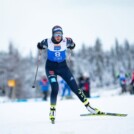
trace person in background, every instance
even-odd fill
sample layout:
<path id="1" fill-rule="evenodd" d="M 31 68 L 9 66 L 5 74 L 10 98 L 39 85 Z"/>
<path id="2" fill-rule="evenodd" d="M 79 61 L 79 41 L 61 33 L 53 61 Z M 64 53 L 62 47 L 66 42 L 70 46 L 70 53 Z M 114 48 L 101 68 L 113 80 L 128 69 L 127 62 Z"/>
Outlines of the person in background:
<path id="1" fill-rule="evenodd" d="M 68 97 L 68 99 L 73 97 L 71 95 L 71 90 L 67 83 L 66 83 L 62 78 L 60 82 L 62 85 L 62 89 L 61 100 L 66 96 L 67 99 Z M 66 95 L 65 94 L 67 90 L 67 95 Z"/>
<path id="2" fill-rule="evenodd" d="M 46 101 L 47 101 L 48 94 L 49 88 L 49 83 L 46 77 L 44 75 L 41 80 L 40 79 L 39 84 L 41 88 L 42 94 L 43 92 L 43 100 Z"/>
<path id="3" fill-rule="evenodd" d="M 79 87 L 82 89 L 87 98 L 88 98 L 92 97 L 90 95 L 90 79 L 88 73 L 84 73 L 83 75 L 78 78 Z"/>
<path id="4" fill-rule="evenodd" d="M 130 82 L 131 88 L 130 93 L 133 94 L 134 94 L 134 70 L 132 73 L 131 84 Z"/>
<path id="5" fill-rule="evenodd" d="M 2 93 L 2 87 L 0 85 L 0 96 Z"/>
<path id="6" fill-rule="evenodd" d="M 121 87 L 121 93 L 123 93 L 127 92 L 127 83 L 126 85 L 128 75 L 129 74 L 125 73 L 125 71 L 121 69 L 119 73 L 119 75 L 118 73 L 116 77 L 119 79 L 119 83 Z"/>

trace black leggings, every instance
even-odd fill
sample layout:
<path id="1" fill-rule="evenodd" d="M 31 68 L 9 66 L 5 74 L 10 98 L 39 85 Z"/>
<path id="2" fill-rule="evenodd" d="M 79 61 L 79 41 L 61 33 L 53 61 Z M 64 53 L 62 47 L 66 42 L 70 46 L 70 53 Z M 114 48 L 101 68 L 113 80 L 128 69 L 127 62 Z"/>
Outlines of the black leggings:
<path id="1" fill-rule="evenodd" d="M 57 75 L 61 76 L 67 83 L 71 89 L 79 98 L 82 102 L 85 102 L 87 99 L 82 90 L 78 88 L 78 86 L 71 72 L 66 63 L 66 61 L 60 62 L 61 63 L 54 62 L 47 60 L 46 65 L 46 74 L 48 78 L 51 85 L 51 95 L 50 97 L 51 105 L 56 105 L 58 90 L 59 90 L 59 86 L 57 80 Z"/>

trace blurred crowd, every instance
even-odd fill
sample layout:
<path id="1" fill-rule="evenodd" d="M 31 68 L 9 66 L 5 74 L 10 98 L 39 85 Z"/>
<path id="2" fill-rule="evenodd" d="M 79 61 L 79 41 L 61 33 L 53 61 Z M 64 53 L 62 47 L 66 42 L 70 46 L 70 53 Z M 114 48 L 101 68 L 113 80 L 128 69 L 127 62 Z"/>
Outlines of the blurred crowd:
<path id="1" fill-rule="evenodd" d="M 118 85 L 120 85 L 121 92 L 119 93 L 122 94 L 127 93 L 134 94 L 134 71 L 130 74 L 125 72 L 125 71 L 121 69 L 116 75 L 116 78 L 118 82 Z M 80 89 L 81 88 L 88 99 L 89 98 L 91 97 L 91 90 L 94 90 L 92 89 L 91 88 L 91 83 L 90 79 L 89 74 L 85 72 L 79 76 L 77 80 Z M 50 96 L 51 88 L 49 82 L 46 76 L 42 76 L 38 81 L 38 85 L 36 91 L 37 89 L 40 93 L 39 97 L 43 97 L 42 98 L 43 101 L 47 101 L 49 94 Z M 58 80 L 59 84 L 59 95 L 61 98 L 61 100 L 66 99 L 71 99 L 73 98 L 73 94 L 70 88 L 66 82 L 61 78 L 59 76 Z M 9 80 L 11 81 L 8 81 L 7 86 L 9 90 L 8 89 L 8 93 L 5 92 L 5 86 L 4 88 L 1 84 L 0 87 L 0 96 L 6 96 L 6 94 L 9 98 L 13 98 L 14 96 L 15 82 L 13 80 Z"/>

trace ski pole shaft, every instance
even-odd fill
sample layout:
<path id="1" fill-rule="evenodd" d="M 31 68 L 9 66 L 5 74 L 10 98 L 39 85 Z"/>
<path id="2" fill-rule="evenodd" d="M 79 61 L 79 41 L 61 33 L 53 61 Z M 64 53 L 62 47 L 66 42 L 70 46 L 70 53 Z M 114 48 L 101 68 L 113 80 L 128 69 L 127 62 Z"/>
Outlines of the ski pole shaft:
<path id="1" fill-rule="evenodd" d="M 37 63 L 37 66 L 35 74 L 35 76 L 32 88 L 35 88 L 35 85 L 37 76 L 39 65 L 41 59 L 41 55 L 42 51 L 40 49 L 39 51 Z"/>

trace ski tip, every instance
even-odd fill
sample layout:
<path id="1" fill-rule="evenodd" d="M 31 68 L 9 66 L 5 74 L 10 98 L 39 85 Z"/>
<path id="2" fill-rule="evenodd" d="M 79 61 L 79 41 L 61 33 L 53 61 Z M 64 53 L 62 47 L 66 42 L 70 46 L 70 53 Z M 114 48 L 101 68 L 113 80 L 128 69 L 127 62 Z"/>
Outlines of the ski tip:
<path id="1" fill-rule="evenodd" d="M 117 116 L 121 117 L 125 117 L 129 114 L 116 113 L 105 113 L 106 115 Z"/>

